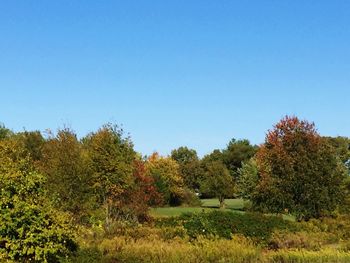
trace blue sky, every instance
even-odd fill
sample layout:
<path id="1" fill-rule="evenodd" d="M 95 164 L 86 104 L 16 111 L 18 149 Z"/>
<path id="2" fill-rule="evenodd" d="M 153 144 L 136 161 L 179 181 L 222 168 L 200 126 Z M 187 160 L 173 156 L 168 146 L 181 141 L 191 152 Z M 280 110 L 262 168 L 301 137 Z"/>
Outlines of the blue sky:
<path id="1" fill-rule="evenodd" d="M 15 130 L 50 129 L 54 130 L 65 125 L 71 126 L 80 137 L 109 121 L 123 124 L 124 129 L 130 133 L 136 149 L 146 155 L 158 150 L 161 154 L 168 154 L 174 148 L 184 145 L 195 148 L 201 156 L 216 148 L 223 148 L 231 138 L 246 138 L 255 143 L 263 142 L 266 131 L 284 115 L 289 114 L 315 122 L 321 135 L 339 135 L 350 136 L 350 0 L 320 1 L 270 0 L 262 1 L 207 0 L 97 1 L 73 1 L 5 0 L 0 2 L 0 122 Z"/>

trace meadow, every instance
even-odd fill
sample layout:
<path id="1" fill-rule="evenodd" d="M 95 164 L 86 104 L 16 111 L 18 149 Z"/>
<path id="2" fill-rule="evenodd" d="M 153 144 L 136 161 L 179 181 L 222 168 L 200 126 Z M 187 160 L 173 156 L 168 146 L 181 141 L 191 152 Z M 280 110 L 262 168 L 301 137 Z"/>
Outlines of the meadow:
<path id="1" fill-rule="evenodd" d="M 307 222 L 296 222 L 292 216 L 268 215 L 243 211 L 244 203 L 242 199 L 227 199 L 227 209 L 220 209 L 217 199 L 203 199 L 201 207 L 164 207 L 151 209 L 152 220 L 144 224 L 130 225 L 116 222 L 113 228 L 108 231 L 101 227 L 82 229 L 79 239 L 80 250 L 73 256 L 62 260 L 62 262 L 151 262 L 186 262 L 190 263 L 209 262 L 273 262 L 287 263 L 302 262 L 337 262 L 341 263 L 350 262 L 350 218 L 345 216 L 325 218 L 318 220 L 314 219 Z"/>

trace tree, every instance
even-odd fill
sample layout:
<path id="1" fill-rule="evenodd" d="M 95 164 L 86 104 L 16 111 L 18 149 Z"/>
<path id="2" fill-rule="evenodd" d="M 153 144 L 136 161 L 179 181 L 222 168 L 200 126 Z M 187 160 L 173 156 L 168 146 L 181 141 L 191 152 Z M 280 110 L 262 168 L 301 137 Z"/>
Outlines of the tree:
<path id="1" fill-rule="evenodd" d="M 327 142 L 335 148 L 335 151 L 337 155 L 343 163 L 347 166 L 349 174 L 350 176 L 350 138 L 338 136 L 339 137 L 324 137 Z"/>
<path id="2" fill-rule="evenodd" d="M 172 151 L 171 154 L 171 158 L 175 160 L 179 165 L 180 173 L 186 186 L 193 191 L 198 191 L 200 185 L 199 184 L 199 180 L 202 173 L 199 159 L 195 150 L 187 148 L 188 147 L 179 147 L 179 148 Z"/>
<path id="3" fill-rule="evenodd" d="M 128 221 L 141 222 L 147 221 L 149 219 L 148 212 L 150 206 L 158 205 L 162 203 L 162 196 L 158 191 L 153 177 L 147 175 L 146 172 L 145 162 L 140 159 L 136 159 L 134 162 L 133 182 L 132 187 L 128 188 L 119 198 L 118 203 L 118 218 L 123 219 Z"/>
<path id="4" fill-rule="evenodd" d="M 234 192 L 234 183 L 233 179 L 225 165 L 220 161 L 213 161 L 206 163 L 205 168 L 204 177 L 201 182 L 201 191 L 205 194 L 217 197 L 220 203 L 220 209 L 225 207 L 224 199 L 232 196 Z"/>
<path id="5" fill-rule="evenodd" d="M 106 124 L 95 133 L 90 134 L 85 138 L 83 140 L 87 158 L 87 162 L 88 168 L 91 174 L 90 183 L 96 197 L 97 204 L 105 207 L 105 219 L 107 230 L 114 219 L 117 219 L 120 211 L 120 202 L 123 196 L 133 185 L 133 165 L 136 155 L 131 141 L 129 137 L 124 137 L 124 131 L 117 126 L 110 124 Z"/>
<path id="6" fill-rule="evenodd" d="M 198 160 L 197 152 L 196 151 L 185 146 L 183 146 L 176 149 L 172 150 L 171 154 L 171 158 L 172 158 L 180 164 L 183 164 Z"/>
<path id="7" fill-rule="evenodd" d="M 42 156 L 42 149 L 45 143 L 45 140 L 42 135 L 40 131 L 25 131 L 23 132 L 17 133 L 16 136 L 20 138 L 19 139 L 23 141 L 26 153 L 27 153 L 34 162 L 37 162 L 41 160 Z"/>
<path id="8" fill-rule="evenodd" d="M 46 194 L 44 188 L 45 177 L 35 171 L 29 156 L 25 156 L 25 149 L 15 140 L 0 141 L 0 211 L 1 215 L 0 220 L 0 259 L 6 261 L 10 260 L 16 262 L 58 262 L 58 257 L 66 255 L 76 249 L 76 245 L 70 221 L 67 215 L 58 212 L 52 208 L 46 198 Z"/>
<path id="9" fill-rule="evenodd" d="M 226 166 L 229 170 L 231 174 L 236 180 L 237 182 L 239 179 L 239 174 L 238 170 L 242 167 L 242 163 L 245 162 L 249 161 L 255 154 L 257 150 L 257 147 L 250 144 L 249 140 L 238 140 L 232 139 L 227 146 L 227 148 L 223 150 L 222 155 L 223 153 L 223 161 Z"/>
<path id="10" fill-rule="evenodd" d="M 243 198 L 243 199 L 250 200 L 257 185 L 259 180 L 259 175 L 258 168 L 256 162 L 256 160 L 252 158 L 247 162 L 243 163 L 241 168 L 238 171 L 239 175 L 239 179 L 238 186 L 239 196 Z"/>
<path id="11" fill-rule="evenodd" d="M 224 162 L 224 157 L 222 151 L 218 149 L 216 149 L 211 152 L 211 153 L 204 156 L 201 161 L 202 165 L 204 165 L 213 161 L 217 161 Z"/>
<path id="12" fill-rule="evenodd" d="M 177 162 L 171 158 L 167 157 L 160 157 L 157 153 L 153 153 L 148 159 L 146 163 L 146 171 L 147 175 L 153 178 L 158 191 L 163 197 L 164 204 L 177 205 L 181 203 L 181 200 L 184 194 L 183 186 L 184 186 L 183 180 L 180 174 L 179 166 Z"/>
<path id="13" fill-rule="evenodd" d="M 10 137 L 14 134 L 10 129 L 6 128 L 4 124 L 0 123 L 0 140 L 2 140 Z"/>
<path id="14" fill-rule="evenodd" d="M 55 136 L 51 134 L 49 138 L 42 148 L 42 154 L 39 166 L 42 173 L 47 176 L 46 185 L 51 199 L 57 208 L 74 213 L 77 219 L 84 214 L 87 205 L 89 189 L 88 182 L 88 171 L 87 171 L 83 156 L 82 146 L 74 132 L 67 128 L 58 131 L 57 135 Z"/>
<path id="15" fill-rule="evenodd" d="M 308 219 L 314 217 L 320 217 L 333 211 L 340 202 L 342 195 L 341 187 L 345 174 L 344 166 L 339 160 L 335 154 L 333 149 L 317 132 L 313 123 L 302 121 L 295 117 L 290 117 L 286 116 L 268 132 L 264 143 L 259 149 L 257 156 L 257 161 L 260 179 L 252 197 L 253 205 L 257 208 L 264 208 L 271 212 L 278 213 L 288 211 L 294 214 L 300 219 Z"/>

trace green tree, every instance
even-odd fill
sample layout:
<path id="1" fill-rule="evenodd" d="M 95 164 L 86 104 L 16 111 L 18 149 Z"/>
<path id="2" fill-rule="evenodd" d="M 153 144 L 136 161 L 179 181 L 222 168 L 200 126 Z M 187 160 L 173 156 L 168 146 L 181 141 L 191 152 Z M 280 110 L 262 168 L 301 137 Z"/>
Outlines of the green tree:
<path id="1" fill-rule="evenodd" d="M 50 204 L 45 197 L 44 184 L 45 177 L 36 172 L 33 167 L 29 156 L 25 156 L 25 149 L 15 140 L 0 141 L 0 210 L 1 214 L 0 221 L 0 260 L 5 261 L 10 260 L 16 262 L 58 262 L 58 258 L 67 254 L 76 249 L 76 245 L 74 241 L 74 236 L 69 219 L 65 214 L 59 213 L 51 208 Z"/>
<path id="2" fill-rule="evenodd" d="M 253 205 L 257 208 L 265 208 L 269 211 L 278 213 L 288 211 L 294 214 L 300 219 L 308 219 L 314 217 L 320 217 L 333 211 L 341 201 L 342 197 L 342 192 L 341 188 L 345 175 L 345 170 L 344 165 L 340 162 L 335 153 L 333 148 L 323 139 L 319 135 L 316 131 L 314 124 L 306 121 L 301 121 L 297 118 L 287 116 L 278 123 L 267 135 L 265 140 L 265 144 L 260 147 L 257 156 L 257 160 L 260 178 L 257 188 L 252 197 Z"/>
<path id="3" fill-rule="evenodd" d="M 2 140 L 10 137 L 14 134 L 10 129 L 6 128 L 4 124 L 0 123 L 0 140 Z"/>
<path id="4" fill-rule="evenodd" d="M 252 158 L 247 162 L 243 163 L 241 168 L 238 171 L 239 175 L 239 179 L 238 186 L 239 196 L 243 198 L 244 199 L 250 200 L 257 185 L 259 180 L 259 174 L 257 165 L 256 160 Z"/>
<path id="5" fill-rule="evenodd" d="M 224 164 L 220 161 L 212 161 L 205 164 L 205 169 L 204 176 L 201 182 L 201 192 L 207 195 L 214 196 L 218 198 L 220 203 L 220 209 L 225 207 L 224 199 L 228 197 L 232 197 L 234 193 L 234 181 L 228 170 Z"/>
<path id="6" fill-rule="evenodd" d="M 349 174 L 350 176 L 350 138 L 338 136 L 339 137 L 324 137 L 327 142 L 334 147 L 335 151 L 337 155 L 343 163 L 347 166 Z"/>
<path id="7" fill-rule="evenodd" d="M 24 147 L 26 152 L 34 162 L 37 162 L 41 160 L 42 156 L 42 150 L 45 143 L 45 140 L 40 131 L 25 131 L 16 134 L 19 140 L 23 141 Z"/>
<path id="8" fill-rule="evenodd" d="M 192 149 L 190 149 L 186 147 L 179 147 L 179 148 L 172 151 L 171 154 L 171 158 L 175 160 L 179 165 L 180 173 L 186 186 L 193 191 L 198 191 L 200 185 L 199 183 L 202 172 L 199 159 L 196 151 Z"/>
<path id="9" fill-rule="evenodd" d="M 218 149 L 215 149 L 214 151 L 209 154 L 205 155 L 202 159 L 201 162 L 204 166 L 208 163 L 215 161 L 225 162 L 224 161 L 224 157 L 222 151 Z"/>
<path id="10" fill-rule="evenodd" d="M 249 140 L 238 140 L 232 139 L 227 146 L 227 148 L 222 151 L 223 157 L 223 161 L 226 166 L 229 170 L 231 174 L 236 180 L 237 182 L 239 179 L 239 170 L 242 166 L 242 163 L 245 162 L 249 161 L 255 154 L 257 150 L 257 147 L 250 144 Z"/>

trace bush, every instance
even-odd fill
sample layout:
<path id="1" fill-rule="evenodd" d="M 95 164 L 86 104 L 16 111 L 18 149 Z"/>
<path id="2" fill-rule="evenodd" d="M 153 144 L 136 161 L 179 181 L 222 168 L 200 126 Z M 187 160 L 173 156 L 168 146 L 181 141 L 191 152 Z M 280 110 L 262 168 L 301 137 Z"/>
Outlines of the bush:
<path id="1" fill-rule="evenodd" d="M 296 230 L 297 226 L 295 223 L 283 220 L 282 218 L 274 216 L 265 216 L 261 214 L 249 213 L 242 214 L 230 212 L 218 211 L 211 211 L 213 212 L 203 213 L 184 214 L 178 217 L 163 219 L 158 220 L 157 225 L 160 226 L 183 226 L 186 230 L 188 235 L 192 238 L 196 238 L 199 236 L 216 236 L 228 239 L 230 239 L 233 234 L 240 234 L 251 239 L 256 242 L 265 243 L 269 240 L 273 231 L 276 229 L 281 229 Z"/>
<path id="2" fill-rule="evenodd" d="M 194 207 L 199 206 L 201 205 L 201 201 L 197 195 L 193 192 L 190 190 L 185 188 L 183 194 L 183 196 L 181 198 L 181 204 L 190 206 Z"/>
<path id="3" fill-rule="evenodd" d="M 30 161 L 29 157 L 23 157 L 24 152 L 15 142 L 0 142 L 0 149 L 0 242 L 0 259 L 3 261 L 28 262 L 56 262 L 59 256 L 65 256 L 76 249 L 76 244 L 74 240 L 74 230 L 71 225 L 71 221 L 67 214 L 53 210 L 45 197 L 44 185 L 45 181 L 43 176 L 35 172 Z"/>
<path id="4" fill-rule="evenodd" d="M 286 231 L 277 231 L 273 233 L 268 245 L 270 249 L 275 249 L 273 250 L 282 249 L 306 249 L 314 251 L 320 250 L 322 245 L 325 243 L 326 238 L 325 233 L 309 233 L 304 231 L 293 233 Z"/>

